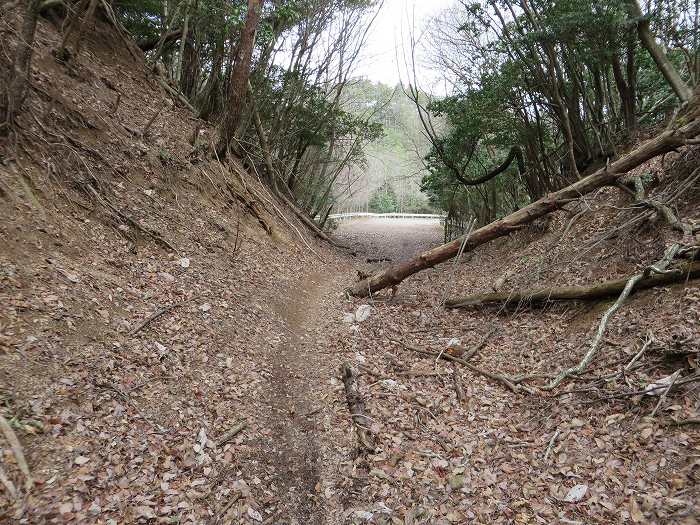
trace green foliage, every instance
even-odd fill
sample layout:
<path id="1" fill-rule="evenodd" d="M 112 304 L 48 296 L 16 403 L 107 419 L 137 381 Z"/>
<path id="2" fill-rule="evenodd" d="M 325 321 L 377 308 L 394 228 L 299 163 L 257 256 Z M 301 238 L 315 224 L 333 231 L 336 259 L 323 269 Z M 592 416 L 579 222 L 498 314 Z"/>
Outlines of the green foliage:
<path id="1" fill-rule="evenodd" d="M 377 213 L 390 213 L 398 211 L 398 203 L 396 194 L 393 188 L 388 181 L 384 181 L 380 187 L 375 191 L 369 201 L 368 206 L 370 212 Z"/>
<path id="2" fill-rule="evenodd" d="M 432 205 L 460 216 L 467 212 L 490 221 L 572 181 L 563 120 L 567 118 L 578 172 L 600 165 L 616 151 L 616 144 L 634 135 L 636 122 L 625 113 L 629 99 L 637 119 L 644 125 L 662 121 L 677 100 L 637 35 L 636 22 L 630 19 L 624 2 L 617 0 L 483 0 L 460 3 L 434 28 L 436 61 L 451 72 L 456 82 L 453 93 L 426 106 L 431 118 L 442 123 L 424 162 L 429 172 L 422 179 L 421 189 L 427 194 Z M 697 13 L 693 0 L 654 0 L 642 3 L 648 10 L 652 30 L 666 49 L 669 59 L 683 76 L 697 81 L 700 71 L 689 58 L 698 54 Z M 459 181 L 478 178 L 500 163 L 513 145 L 519 145 L 524 153 L 525 171 L 521 174 L 512 167 L 480 187 L 467 187 Z"/>

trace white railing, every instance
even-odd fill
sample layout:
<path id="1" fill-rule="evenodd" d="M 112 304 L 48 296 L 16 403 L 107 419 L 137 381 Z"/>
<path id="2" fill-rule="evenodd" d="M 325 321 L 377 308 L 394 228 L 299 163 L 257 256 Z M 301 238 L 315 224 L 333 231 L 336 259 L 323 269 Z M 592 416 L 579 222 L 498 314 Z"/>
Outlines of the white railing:
<path id="1" fill-rule="evenodd" d="M 342 213 L 329 215 L 329 219 L 340 221 L 355 219 L 368 218 L 404 219 L 438 220 L 443 221 L 446 219 L 446 215 L 434 214 L 422 214 L 400 213 L 379 213 L 357 212 L 351 213 Z"/>

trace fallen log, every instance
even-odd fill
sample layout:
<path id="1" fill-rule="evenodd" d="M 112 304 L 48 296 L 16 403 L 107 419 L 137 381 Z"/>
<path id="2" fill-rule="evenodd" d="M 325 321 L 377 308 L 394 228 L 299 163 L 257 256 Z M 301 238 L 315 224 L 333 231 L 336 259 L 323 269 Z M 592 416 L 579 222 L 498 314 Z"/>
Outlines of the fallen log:
<path id="1" fill-rule="evenodd" d="M 367 416 L 363 399 L 359 391 L 357 382 L 359 375 L 358 371 L 348 363 L 344 363 L 341 368 L 342 379 L 344 384 L 348 407 L 355 427 L 359 443 L 360 452 L 373 452 L 375 449 L 375 441 L 371 429 L 371 419 Z"/>
<path id="2" fill-rule="evenodd" d="M 553 287 L 536 290 L 480 294 L 461 297 L 448 300 L 445 304 L 446 308 L 462 308 L 472 306 L 480 306 L 495 303 L 506 305 L 529 303 L 535 304 L 558 300 L 596 300 L 620 295 L 630 277 L 626 277 L 588 286 Z M 640 290 L 683 281 L 687 279 L 695 279 L 700 277 L 700 262 L 684 264 L 663 274 L 651 274 L 636 283 L 633 293 Z"/>
<path id="3" fill-rule="evenodd" d="M 682 147 L 700 134 L 700 88 L 688 104 L 690 111 L 678 118 L 676 122 L 686 122 L 683 126 L 666 130 L 655 137 L 644 142 L 626 155 L 569 186 L 548 195 L 499 220 L 493 222 L 470 233 L 463 249 L 464 253 L 497 238 L 505 236 L 538 218 L 560 209 L 565 205 L 601 187 L 613 185 L 626 173 L 651 159 Z M 457 255 L 464 240 L 462 236 L 448 243 L 425 252 L 408 261 L 391 266 L 385 270 L 349 287 L 346 291 L 353 296 L 364 297 L 388 287 L 397 285 L 409 276 L 448 260 Z"/>

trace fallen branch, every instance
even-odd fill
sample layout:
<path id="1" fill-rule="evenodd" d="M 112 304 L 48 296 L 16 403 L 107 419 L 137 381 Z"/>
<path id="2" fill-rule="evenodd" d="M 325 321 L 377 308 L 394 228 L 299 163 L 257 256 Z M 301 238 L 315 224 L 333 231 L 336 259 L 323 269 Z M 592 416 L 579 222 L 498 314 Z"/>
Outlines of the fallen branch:
<path id="1" fill-rule="evenodd" d="M 371 425 L 371 420 L 366 414 L 365 405 L 357 384 L 359 375 L 358 371 L 352 367 L 349 363 L 344 363 L 341 368 L 342 379 L 344 384 L 348 407 L 355 427 L 359 443 L 359 447 L 361 451 L 372 452 L 375 450 L 375 441 L 370 429 Z"/>
<path id="2" fill-rule="evenodd" d="M 218 447 L 220 447 L 225 444 L 247 428 L 247 422 L 241 422 L 236 425 L 217 439 L 216 443 Z"/>
<path id="3" fill-rule="evenodd" d="M 635 275 L 628 280 L 622 292 L 617 300 L 605 313 L 602 317 L 595 337 L 589 349 L 578 365 L 564 370 L 551 382 L 543 387 L 544 390 L 550 390 L 557 387 L 562 381 L 568 377 L 582 373 L 592 360 L 599 346 L 605 332 L 608 322 L 613 315 L 622 305 L 629 296 L 636 284 L 642 280 L 652 272 L 665 276 L 666 269 L 681 247 L 677 244 L 673 244 L 665 253 L 662 259 L 657 263 L 650 266 L 640 273 Z"/>
<path id="4" fill-rule="evenodd" d="M 453 366 L 453 380 L 456 397 L 458 403 L 462 403 L 464 401 L 465 397 L 464 391 L 462 385 L 459 369 L 454 363 Z"/>
<path id="5" fill-rule="evenodd" d="M 196 116 L 198 116 L 198 112 L 191 104 L 183 94 L 179 91 L 170 86 L 164 79 L 159 76 L 158 75 L 157 79 L 159 83 L 169 94 L 180 102 Z"/>
<path id="6" fill-rule="evenodd" d="M 127 334 L 130 338 L 133 336 L 153 321 L 158 318 L 174 309 L 183 305 L 193 300 L 195 297 L 184 301 L 167 306 L 157 311 L 147 318 L 134 328 Z"/>
<path id="7" fill-rule="evenodd" d="M 0 482 L 2 482 L 11 498 L 15 498 L 17 495 L 17 490 L 13 482 L 9 478 L 3 469 L 1 464 L 0 467 Z"/>
<path id="8" fill-rule="evenodd" d="M 516 385 L 508 378 L 506 376 L 488 371 L 471 364 L 463 359 L 452 356 L 449 354 L 444 352 L 440 353 L 421 349 L 398 340 L 394 340 L 392 341 L 408 349 L 417 353 L 434 357 L 440 356 L 443 359 L 461 364 L 473 372 L 477 373 L 503 385 L 514 393 L 518 393 L 523 390 L 529 393 L 533 393 L 528 388 Z"/>
<path id="9" fill-rule="evenodd" d="M 141 139 L 142 138 L 146 137 L 150 129 L 150 128 L 158 117 L 164 108 L 166 104 L 162 104 L 160 107 L 149 120 L 140 134 Z"/>
<path id="10" fill-rule="evenodd" d="M 538 290 L 502 292 L 472 295 L 448 300 L 444 305 L 448 308 L 460 308 L 472 306 L 479 306 L 494 303 L 500 303 L 507 305 L 530 303 L 534 304 L 557 300 L 596 300 L 618 295 L 623 291 L 630 277 L 612 280 L 590 286 L 558 287 L 545 288 Z M 666 273 L 643 276 L 635 285 L 632 293 L 641 290 L 700 277 L 700 263 L 696 262 L 682 265 Z"/>
<path id="11" fill-rule="evenodd" d="M 14 431 L 5 417 L 0 414 L 0 427 L 13 452 L 20 470 L 25 475 L 25 489 L 28 493 L 34 486 L 34 482 L 32 477 L 20 443 Z"/>
<path id="12" fill-rule="evenodd" d="M 666 389 L 661 395 L 658 402 L 652 412 L 650 416 L 653 420 L 657 412 L 660 407 L 665 400 L 669 392 L 673 387 L 677 380 L 681 372 L 680 368 L 674 372 L 671 378 L 670 383 Z"/>
<path id="13" fill-rule="evenodd" d="M 681 420 L 672 420 L 672 421 L 668 423 L 668 425 L 673 426 L 678 426 L 693 425 L 700 424 L 700 418 L 687 418 L 689 419 Z"/>
<path id="14" fill-rule="evenodd" d="M 498 326 L 494 326 L 482 339 L 479 343 L 475 345 L 466 351 L 461 355 L 455 355 L 455 357 L 459 357 L 466 361 L 470 359 L 485 346 L 488 341 L 491 337 L 497 330 Z"/>
<path id="15" fill-rule="evenodd" d="M 550 454 L 556 440 L 560 434 L 560 430 L 558 429 L 557 429 L 550 440 L 544 456 L 544 461 L 546 462 Z"/>
<path id="16" fill-rule="evenodd" d="M 569 186 L 548 195 L 503 218 L 476 230 L 468 236 L 464 252 L 472 251 L 477 247 L 495 239 L 505 236 L 538 218 L 560 209 L 567 203 L 575 200 L 601 187 L 613 185 L 624 175 L 638 166 L 651 159 L 682 147 L 688 140 L 700 135 L 700 117 L 697 106 L 700 106 L 700 91 L 697 91 L 688 106 L 691 112 L 685 115 L 681 121 L 689 123 L 676 129 L 668 129 L 651 139 L 644 142 L 631 152 L 612 163 L 581 179 Z M 352 285 L 346 290 L 349 294 L 360 297 L 365 297 L 385 288 L 398 284 L 411 275 L 446 261 L 457 255 L 464 241 L 462 236 L 448 243 L 423 253 L 408 261 L 392 266 L 368 279 Z"/>

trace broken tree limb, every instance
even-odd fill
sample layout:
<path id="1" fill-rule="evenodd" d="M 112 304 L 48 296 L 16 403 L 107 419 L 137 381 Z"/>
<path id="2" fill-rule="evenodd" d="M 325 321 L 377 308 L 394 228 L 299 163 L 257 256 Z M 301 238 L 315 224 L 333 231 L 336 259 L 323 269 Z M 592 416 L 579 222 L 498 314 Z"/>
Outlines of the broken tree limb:
<path id="1" fill-rule="evenodd" d="M 575 200 L 599 188 L 615 184 L 620 177 L 647 161 L 658 156 L 680 148 L 690 139 L 700 135 L 700 112 L 697 108 L 680 120 L 688 123 L 679 128 L 666 130 L 655 137 L 644 142 L 635 149 L 614 162 L 579 180 L 573 184 L 544 197 L 499 220 L 493 222 L 474 231 L 468 236 L 464 252 L 471 251 L 481 245 L 498 238 L 505 236 L 538 218 L 560 209 L 567 203 Z M 359 297 L 365 297 L 380 290 L 398 284 L 411 275 L 446 261 L 457 255 L 464 239 L 460 237 L 448 243 L 423 253 L 406 262 L 394 265 L 368 279 L 354 284 L 346 290 L 349 294 Z M 688 107 L 700 106 L 700 90 L 697 90 Z"/>
<path id="2" fill-rule="evenodd" d="M 398 340 L 393 340 L 393 342 L 398 344 L 409 350 L 417 353 L 434 357 L 440 356 L 440 358 L 458 363 L 466 367 L 471 371 L 486 377 L 494 381 L 503 385 L 514 393 L 519 393 L 521 389 L 530 392 L 529 389 L 516 385 L 504 375 L 493 373 L 471 364 L 463 359 L 455 357 L 445 352 L 440 353 L 422 349 Z"/>
<path id="3" fill-rule="evenodd" d="M 453 380 L 456 397 L 457 402 L 461 404 L 464 401 L 465 397 L 464 391 L 462 386 L 461 377 L 459 371 L 459 369 L 454 362 L 453 365 Z"/>
<path id="4" fill-rule="evenodd" d="M 11 498 L 17 497 L 17 490 L 13 482 L 9 478 L 3 469 L 1 464 L 0 467 L 0 481 L 5 487 L 7 491 Z"/>
<path id="5" fill-rule="evenodd" d="M 616 301 L 603 315 L 600 322 L 595 336 L 591 344 L 589 349 L 581 360 L 576 366 L 566 369 L 561 372 L 548 384 L 541 388 L 545 390 L 551 390 L 557 387 L 565 379 L 573 375 L 581 374 L 589 365 L 596 353 L 602 340 L 609 321 L 612 316 L 622 305 L 629 296 L 636 284 L 652 272 L 662 275 L 666 274 L 666 269 L 680 249 L 679 244 L 673 244 L 666 251 L 662 259 L 655 264 L 649 266 L 642 272 L 631 277 L 627 282 L 619 297 Z"/>
<path id="6" fill-rule="evenodd" d="M 372 452 L 375 450 L 375 442 L 374 437 L 370 429 L 371 425 L 371 419 L 367 416 L 363 399 L 359 391 L 358 382 L 359 372 L 348 363 L 344 363 L 341 367 L 342 380 L 344 384 L 348 407 L 355 427 L 359 443 L 359 447 L 361 451 Z"/>
<path id="7" fill-rule="evenodd" d="M 0 414 L 0 427 L 14 454 L 18 467 L 25 477 L 25 489 L 28 493 L 34 486 L 34 481 L 32 477 L 20 443 L 15 433 L 8 422 L 3 415 Z"/>
<path id="8" fill-rule="evenodd" d="M 167 306 L 157 311 L 151 315 L 130 331 L 126 334 L 130 337 L 133 336 L 153 321 L 166 313 L 191 301 L 197 297 L 196 295 L 194 298 L 188 299 L 184 301 Z"/>
<path id="9" fill-rule="evenodd" d="M 246 422 L 241 422 L 236 425 L 226 432 L 219 437 L 216 441 L 217 446 L 220 447 L 222 446 L 232 439 L 248 427 Z"/>
<path id="10" fill-rule="evenodd" d="M 581 300 L 588 301 L 602 299 L 620 294 L 631 277 L 626 277 L 588 286 L 553 287 L 536 290 L 520 291 L 515 290 L 510 292 L 479 294 L 451 299 L 444 304 L 448 308 L 460 308 L 474 306 L 480 306 L 495 303 L 506 305 L 529 303 L 534 304 L 560 300 Z M 643 277 L 636 283 L 632 292 L 700 277 L 700 262 L 686 263 L 665 273 L 651 274 Z"/>

